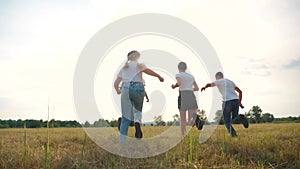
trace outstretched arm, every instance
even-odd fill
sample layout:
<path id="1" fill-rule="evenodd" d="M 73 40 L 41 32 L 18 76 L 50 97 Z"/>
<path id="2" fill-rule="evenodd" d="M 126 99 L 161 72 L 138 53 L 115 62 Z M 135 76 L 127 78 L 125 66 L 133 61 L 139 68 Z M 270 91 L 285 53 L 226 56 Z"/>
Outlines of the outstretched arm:
<path id="1" fill-rule="evenodd" d="M 121 91 L 119 87 L 120 83 L 122 80 L 123 79 L 119 77 L 115 80 L 114 85 L 114 87 L 117 93 L 117 94 L 121 94 Z"/>
<path id="2" fill-rule="evenodd" d="M 145 69 L 141 72 L 143 72 L 151 76 L 157 77 L 162 83 L 164 80 L 161 76 L 152 70 L 148 68 Z"/>
<path id="3" fill-rule="evenodd" d="M 243 110 L 244 107 L 242 103 L 242 92 L 236 85 L 235 90 L 236 91 L 237 91 L 239 96 L 240 106 Z"/>
<path id="4" fill-rule="evenodd" d="M 207 84 L 203 87 L 201 88 L 201 92 L 205 90 L 205 89 L 209 87 L 212 87 L 217 86 L 213 83 L 209 83 Z"/>

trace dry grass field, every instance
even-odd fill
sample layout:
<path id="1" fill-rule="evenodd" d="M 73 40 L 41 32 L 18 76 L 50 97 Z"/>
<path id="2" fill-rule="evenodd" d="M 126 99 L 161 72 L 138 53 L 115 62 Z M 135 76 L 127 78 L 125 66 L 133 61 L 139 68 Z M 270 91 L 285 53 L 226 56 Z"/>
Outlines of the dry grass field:
<path id="1" fill-rule="evenodd" d="M 218 126 L 215 132 L 204 144 L 198 143 L 199 131 L 194 128 L 187 137 L 176 146 L 170 150 L 160 155 L 148 158 L 132 159 L 112 154 L 99 147 L 87 137 L 85 139 L 85 133 L 83 129 L 79 128 L 50 128 L 48 136 L 48 128 L 34 129 L 0 129 L 0 168 L 83 168 L 250 168 L 300 168 L 300 123 L 289 123 L 285 124 L 263 124 L 251 125 L 249 129 L 245 129 L 240 125 L 235 126 L 239 135 L 237 138 L 231 138 L 223 125 Z M 166 127 L 150 127 L 142 127 L 146 137 L 154 135 L 164 130 Z M 133 136 L 133 128 L 130 128 L 129 135 Z"/>

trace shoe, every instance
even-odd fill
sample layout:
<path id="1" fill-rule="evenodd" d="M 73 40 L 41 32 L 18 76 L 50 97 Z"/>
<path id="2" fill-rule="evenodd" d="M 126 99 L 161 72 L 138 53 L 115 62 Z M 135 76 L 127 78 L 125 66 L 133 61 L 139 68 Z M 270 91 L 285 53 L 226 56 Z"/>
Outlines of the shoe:
<path id="1" fill-rule="evenodd" d="M 240 122 L 242 123 L 245 128 L 248 128 L 249 127 L 249 123 L 247 119 L 244 115 L 240 114 L 239 117 Z"/>
<path id="2" fill-rule="evenodd" d="M 199 117 L 195 112 L 193 115 L 193 119 L 195 120 L 195 124 L 193 125 L 197 125 L 195 126 L 199 129 L 197 130 L 202 130 L 204 123 L 204 121 L 201 121 Z"/>
<path id="3" fill-rule="evenodd" d="M 139 122 L 135 122 L 135 127 L 136 133 L 135 131 L 135 136 L 137 139 L 141 139 L 143 136 L 143 135 L 140 124 Z"/>
<path id="4" fill-rule="evenodd" d="M 120 118 L 122 117 L 118 118 L 118 129 L 120 132 L 120 127 L 122 118 Z"/>

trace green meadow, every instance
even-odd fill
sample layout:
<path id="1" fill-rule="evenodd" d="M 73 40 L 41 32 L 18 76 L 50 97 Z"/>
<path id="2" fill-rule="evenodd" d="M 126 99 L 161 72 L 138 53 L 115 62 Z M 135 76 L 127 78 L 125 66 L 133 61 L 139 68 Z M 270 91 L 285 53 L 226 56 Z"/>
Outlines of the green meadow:
<path id="1" fill-rule="evenodd" d="M 87 136 L 82 128 L 45 128 L 31 129 L 27 128 L 19 129 L 0 129 L 0 168 L 8 169 L 15 168 L 93 168 L 135 168 L 191 168 L 195 169 L 202 168 L 243 168 L 247 169 L 262 168 L 293 168 L 295 169 L 300 167 L 300 123 L 288 123 L 280 124 L 266 123 L 264 124 L 251 124 L 248 129 L 243 128 L 242 125 L 234 125 L 238 133 L 238 137 L 232 139 L 227 132 L 224 125 L 219 125 L 211 137 L 204 143 L 200 144 L 198 140 L 200 132 L 195 128 L 177 145 L 165 153 L 152 157 L 147 158 L 133 159 L 119 156 L 108 152 L 98 146 Z M 150 137 L 165 130 L 168 126 L 144 126 L 143 130 L 145 137 Z M 129 136 L 134 136 L 134 128 L 130 128 Z"/>

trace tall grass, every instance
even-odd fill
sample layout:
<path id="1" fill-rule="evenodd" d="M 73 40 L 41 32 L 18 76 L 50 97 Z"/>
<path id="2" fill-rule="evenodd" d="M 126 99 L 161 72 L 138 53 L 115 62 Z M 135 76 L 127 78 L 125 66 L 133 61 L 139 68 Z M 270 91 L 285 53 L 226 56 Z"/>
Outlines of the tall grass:
<path id="1" fill-rule="evenodd" d="M 24 149 L 23 158 L 24 166 L 27 166 L 29 154 L 30 152 L 29 153 L 30 149 L 28 148 L 27 139 L 26 124 L 25 122 L 23 126 L 24 132 L 24 137 L 23 141 L 24 139 L 24 145 L 23 143 Z"/>
<path id="2" fill-rule="evenodd" d="M 45 148 L 45 152 L 44 167 L 46 169 L 50 169 L 51 167 L 51 162 L 50 147 L 50 134 L 49 119 L 49 102 L 48 105 L 48 113 L 47 128 L 47 142 Z"/>
<path id="3" fill-rule="evenodd" d="M 53 134 L 49 135 L 49 128 L 41 129 L 31 129 L 24 127 L 24 129 L 0 129 L 0 168 L 59 168 L 158 168 L 241 168 L 245 169 L 268 168 L 283 168 L 298 169 L 300 165 L 300 123 L 294 124 L 266 124 L 252 125 L 249 129 L 245 129 L 241 126 L 235 125 L 239 138 L 231 138 L 224 126 L 218 126 L 215 132 L 205 143 L 201 144 L 197 141 L 200 133 L 198 130 L 194 129 L 176 146 L 170 150 L 158 156 L 142 159 L 132 159 L 112 154 L 99 147 L 85 134 L 83 129 L 77 128 L 57 128 L 53 129 Z M 150 127 L 142 127 L 146 137 L 154 136 L 159 131 L 163 130 L 164 127 Z M 129 135 L 134 137 L 134 129 L 130 127 Z M 19 152 L 24 149 L 24 153 Z"/>
<path id="4" fill-rule="evenodd" d="M 85 146 L 86 146 L 87 134 L 84 134 L 84 139 L 82 148 L 79 160 L 79 169 L 82 169 L 83 168 L 83 164 L 84 152 Z"/>

